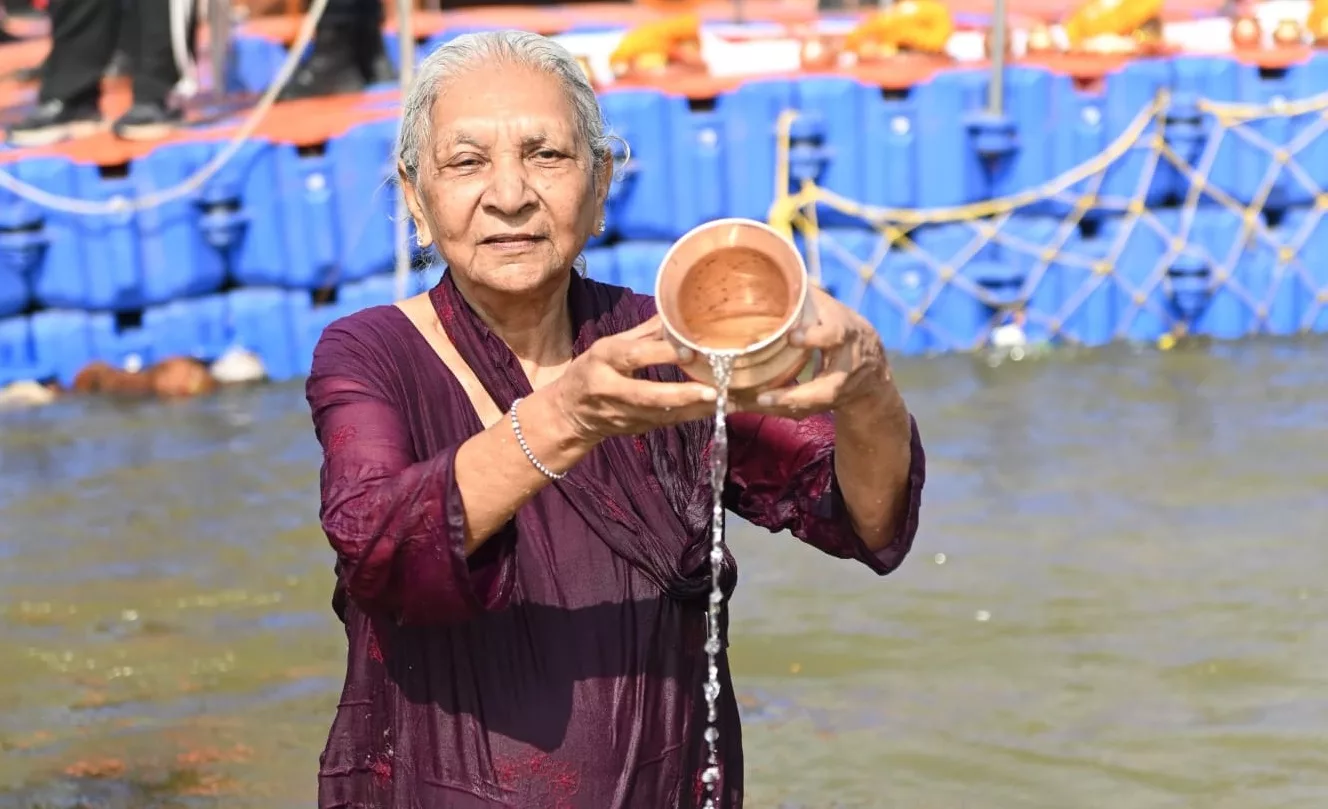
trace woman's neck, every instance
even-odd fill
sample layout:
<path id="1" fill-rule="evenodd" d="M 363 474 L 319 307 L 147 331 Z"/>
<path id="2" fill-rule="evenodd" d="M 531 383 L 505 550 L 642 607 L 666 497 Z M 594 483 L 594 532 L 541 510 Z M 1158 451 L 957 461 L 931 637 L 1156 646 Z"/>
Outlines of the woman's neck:
<path id="1" fill-rule="evenodd" d="M 491 331 L 505 343 L 517 358 L 533 383 L 543 370 L 563 365 L 571 359 L 573 352 L 573 341 L 568 299 L 570 276 L 551 289 L 542 289 L 521 296 L 496 293 L 491 290 L 462 290 L 477 313 Z"/>

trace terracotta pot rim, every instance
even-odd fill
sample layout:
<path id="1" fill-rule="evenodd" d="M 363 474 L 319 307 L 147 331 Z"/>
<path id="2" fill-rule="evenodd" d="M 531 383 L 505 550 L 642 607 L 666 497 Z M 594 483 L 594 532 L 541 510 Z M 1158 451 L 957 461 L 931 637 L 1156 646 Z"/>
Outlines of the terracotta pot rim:
<path id="1" fill-rule="evenodd" d="M 660 263 L 655 285 L 656 306 L 664 328 L 677 343 L 701 355 L 720 352 L 720 350 L 707 348 L 692 341 L 670 320 L 666 306 L 661 304 L 665 278 L 663 270 L 674 257 L 677 251 L 693 238 L 717 229 L 735 227 L 757 230 L 773 237 L 786 246 L 802 279 L 790 305 L 788 313 L 779 327 L 766 337 L 741 349 L 726 349 L 739 357 L 765 350 L 788 336 L 790 331 L 802 321 L 810 290 L 809 274 L 804 258 L 793 243 L 782 233 L 764 222 L 743 217 L 727 217 L 706 222 L 691 229 L 672 244 Z"/>

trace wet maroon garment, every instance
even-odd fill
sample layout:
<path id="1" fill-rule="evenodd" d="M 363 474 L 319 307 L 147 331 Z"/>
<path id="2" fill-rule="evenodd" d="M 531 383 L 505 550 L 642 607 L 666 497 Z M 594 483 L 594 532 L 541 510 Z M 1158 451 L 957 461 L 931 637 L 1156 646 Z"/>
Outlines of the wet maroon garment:
<path id="1" fill-rule="evenodd" d="M 704 752 L 705 606 L 709 585 L 709 420 L 603 443 L 562 480 L 545 488 L 468 560 L 463 553 L 464 516 L 453 467 L 457 446 L 484 427 L 459 383 L 408 318 L 396 307 L 380 305 L 332 323 L 317 346 L 306 391 L 323 454 L 321 520 L 338 559 L 334 607 L 345 624 L 349 648 L 345 686 L 319 767 L 319 806 L 391 809 L 664 809 L 699 806 Z M 852 529 L 833 472 L 833 422 L 828 418 L 789 420 L 738 414 L 730 418 L 731 470 L 725 494 L 728 507 L 757 525 L 792 534 L 834 556 L 858 560 L 883 575 L 901 563 L 916 532 L 925 461 L 914 425 L 907 517 L 895 542 L 877 555 L 868 551 Z M 478 318 L 446 274 L 431 296 L 448 336 L 501 410 L 531 388 L 514 355 Z M 649 297 L 576 277 L 568 290 L 578 354 L 599 337 L 628 329 L 655 313 Z M 740 725 L 725 652 L 722 656 L 721 744 L 724 807 L 736 809 L 743 803 Z M 722 576 L 729 593 L 736 582 L 736 566 L 728 556 Z M 651 369 L 655 379 L 678 380 L 677 368 Z"/>

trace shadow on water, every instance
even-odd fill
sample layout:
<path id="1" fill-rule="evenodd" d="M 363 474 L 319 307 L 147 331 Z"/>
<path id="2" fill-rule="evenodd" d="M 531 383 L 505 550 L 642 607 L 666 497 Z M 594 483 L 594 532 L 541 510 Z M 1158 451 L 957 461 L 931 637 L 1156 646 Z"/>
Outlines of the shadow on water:
<path id="1" fill-rule="evenodd" d="M 992 367 L 964 357 L 900 363 L 899 373 L 928 444 L 930 468 L 923 532 L 911 562 L 886 581 L 781 538 L 738 527 L 731 537 L 744 571 L 734 609 L 733 656 L 747 728 L 749 804 L 759 807 L 928 807 L 992 809 L 1289 809 L 1328 806 L 1328 613 L 1322 581 L 1328 546 L 1318 541 L 1328 523 L 1328 375 L 1321 372 L 1324 342 L 1169 352 L 1102 351 Z M 344 668 L 344 641 L 329 607 L 331 555 L 316 525 L 317 453 L 299 385 L 282 385 L 178 404 L 81 402 L 0 415 L 0 744 L 0 809 L 158 809 L 311 805 L 316 766 Z"/>

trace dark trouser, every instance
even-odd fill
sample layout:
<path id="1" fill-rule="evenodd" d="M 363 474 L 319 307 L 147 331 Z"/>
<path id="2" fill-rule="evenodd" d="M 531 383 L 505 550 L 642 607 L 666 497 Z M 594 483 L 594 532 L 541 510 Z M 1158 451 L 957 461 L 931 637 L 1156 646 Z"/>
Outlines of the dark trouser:
<path id="1" fill-rule="evenodd" d="M 170 30 L 170 4 L 168 0 L 51 0 L 49 11 L 52 33 L 52 49 L 42 69 L 40 101 L 60 100 L 67 104 L 97 100 L 102 76 L 118 44 L 124 43 L 130 63 L 133 96 L 136 103 L 163 103 L 180 78 L 172 53 Z"/>
<path id="2" fill-rule="evenodd" d="M 321 22 L 331 25 L 351 25 L 368 23 L 379 26 L 384 18 L 384 5 L 383 0 L 329 0 Z"/>

